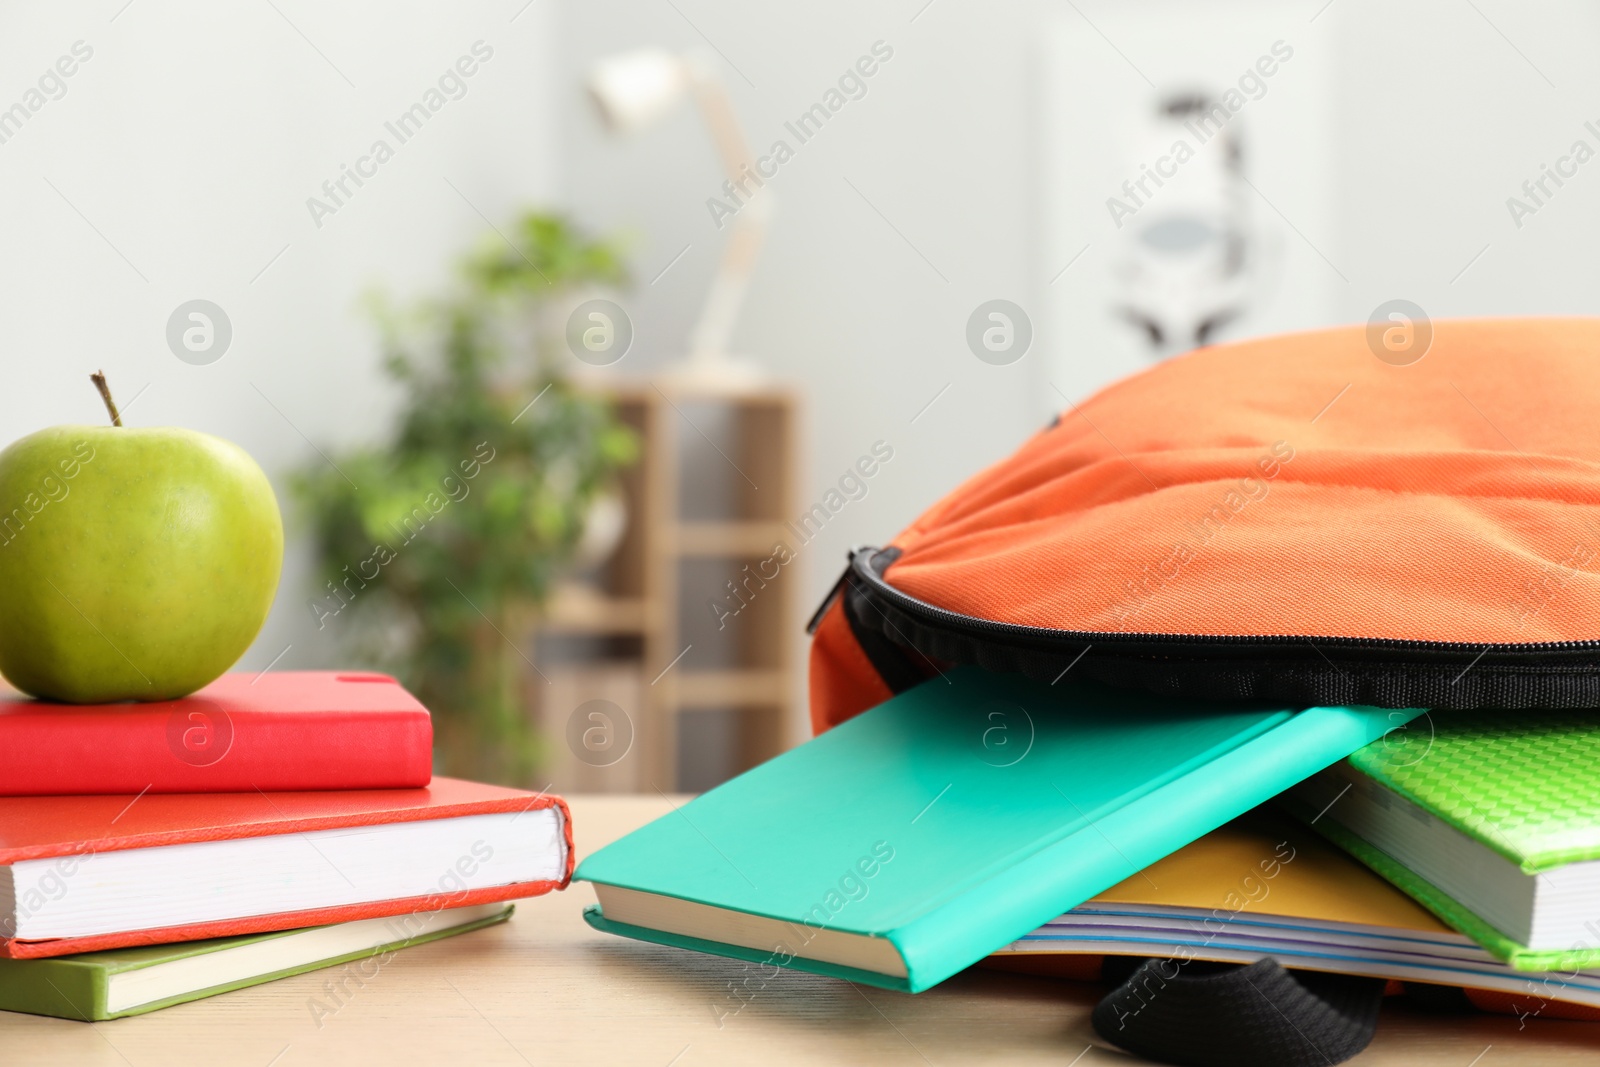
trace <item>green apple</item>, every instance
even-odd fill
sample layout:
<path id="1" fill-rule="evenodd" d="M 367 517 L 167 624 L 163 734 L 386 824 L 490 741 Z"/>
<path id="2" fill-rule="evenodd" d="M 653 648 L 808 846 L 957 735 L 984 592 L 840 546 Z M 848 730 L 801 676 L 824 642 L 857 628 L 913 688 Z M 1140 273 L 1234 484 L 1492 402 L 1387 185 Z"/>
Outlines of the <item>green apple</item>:
<path id="1" fill-rule="evenodd" d="M 162 700 L 193 693 L 228 670 L 254 640 L 271 607 L 282 567 L 283 531 L 276 497 L 263 471 L 244 450 L 225 440 L 182 428 L 136 428 L 63 425 L 30 434 L 0 452 L 0 671 L 15 687 L 40 698 L 77 703 Z"/>

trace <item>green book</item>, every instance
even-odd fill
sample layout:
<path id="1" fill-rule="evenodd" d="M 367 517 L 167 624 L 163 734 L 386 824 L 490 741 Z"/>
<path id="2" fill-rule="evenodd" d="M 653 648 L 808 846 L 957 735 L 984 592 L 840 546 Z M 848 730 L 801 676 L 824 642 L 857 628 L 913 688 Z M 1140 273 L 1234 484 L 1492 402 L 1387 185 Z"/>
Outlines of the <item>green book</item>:
<path id="1" fill-rule="evenodd" d="M 583 860 L 574 877 L 594 883 L 599 904 L 584 913 L 591 926 L 620 935 L 914 992 L 930 987 L 1364 745 L 1416 714 L 1364 708 L 1293 708 L 1210 704 L 1065 681 L 1057 686 L 965 667 L 935 678 L 722 785 Z"/>
<path id="2" fill-rule="evenodd" d="M 1288 799 L 1291 809 L 1443 919 L 1521 971 L 1568 970 L 1600 966 L 1600 740 L 1600 711 L 1490 710 L 1440 713 L 1414 723 L 1407 735 L 1372 744 L 1297 788 Z"/>
<path id="3" fill-rule="evenodd" d="M 506 921 L 514 910 L 510 904 L 498 903 L 371 919 L 294 930 L 22 960 L 0 958 L 0 1009 L 84 1021 L 97 1021 L 131 1016 L 317 969 L 349 964 L 309 999 L 312 1016 L 333 1015 L 401 949 Z"/>

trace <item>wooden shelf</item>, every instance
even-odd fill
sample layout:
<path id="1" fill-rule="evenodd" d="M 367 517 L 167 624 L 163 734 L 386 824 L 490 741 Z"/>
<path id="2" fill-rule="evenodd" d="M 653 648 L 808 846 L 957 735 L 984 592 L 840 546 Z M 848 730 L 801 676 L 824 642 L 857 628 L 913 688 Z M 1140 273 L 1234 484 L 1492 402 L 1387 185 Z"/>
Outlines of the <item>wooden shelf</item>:
<path id="1" fill-rule="evenodd" d="M 626 598 L 608 597 L 580 586 L 563 586 L 554 593 L 540 622 L 540 629 L 547 633 L 580 634 L 640 634 L 648 628 L 649 618 L 646 601 L 641 598 Z"/>
<path id="2" fill-rule="evenodd" d="M 799 398 L 791 389 L 773 384 L 730 390 L 684 390 L 666 381 L 595 380 L 588 387 L 611 401 L 619 418 L 639 436 L 639 460 L 617 478 L 628 516 L 622 540 L 588 585 L 557 588 L 542 617 L 533 620 L 535 662 L 548 639 L 574 636 L 623 640 L 554 640 L 544 669 L 524 671 L 523 690 L 550 743 L 553 788 L 681 789 L 688 775 L 703 789 L 709 773 L 738 773 L 785 750 L 805 733 L 798 701 L 804 606 L 797 602 L 798 567 L 785 565 L 780 579 L 762 579 L 760 599 L 719 637 L 704 633 L 707 597 L 721 596 L 726 579 L 770 556 L 778 544 L 797 544 L 784 522 L 800 514 L 797 501 Z M 593 764 L 566 741 L 575 714 L 589 700 L 609 701 L 633 730 L 627 755 L 614 764 Z M 702 435 L 693 404 L 707 405 L 714 446 L 727 464 L 688 459 Z M 680 754 L 680 736 L 697 728 L 717 737 L 715 745 Z M 735 711 L 713 722 L 684 722 L 681 711 Z M 691 644 L 705 664 L 724 664 L 724 669 L 691 669 L 694 659 L 677 662 Z M 722 516 L 717 522 L 688 518 L 689 514 Z M 676 664 L 653 684 L 667 663 Z"/>
<path id="3" fill-rule="evenodd" d="M 683 557 L 764 557 L 770 554 L 779 542 L 794 540 L 782 523 L 771 521 L 749 521 L 745 522 L 685 522 L 677 524 L 675 541 L 677 554 Z"/>
<path id="4" fill-rule="evenodd" d="M 780 670 L 689 670 L 678 674 L 673 685 L 676 710 L 682 709 L 781 705 L 789 699 L 787 673 Z"/>

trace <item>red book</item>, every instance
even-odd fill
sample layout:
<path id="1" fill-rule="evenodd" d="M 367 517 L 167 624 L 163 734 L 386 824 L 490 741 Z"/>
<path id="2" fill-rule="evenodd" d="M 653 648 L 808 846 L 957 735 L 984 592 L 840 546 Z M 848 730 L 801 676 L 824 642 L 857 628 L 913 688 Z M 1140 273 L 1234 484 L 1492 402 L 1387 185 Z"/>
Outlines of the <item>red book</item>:
<path id="1" fill-rule="evenodd" d="M 402 790 L 0 798 L 0 956 L 26 958 L 237 935 L 378 917 L 424 916 L 440 909 L 534 896 L 567 886 L 573 867 L 572 829 L 567 805 L 556 796 L 439 777 L 426 788 Z"/>
<path id="2" fill-rule="evenodd" d="M 172 701 L 102 705 L 62 705 L 22 697 L 0 698 L 0 796 L 228 792 L 410 788 L 427 785 L 431 776 L 432 732 L 430 713 L 392 678 L 378 674 L 323 672 L 229 673 L 192 696 Z"/>

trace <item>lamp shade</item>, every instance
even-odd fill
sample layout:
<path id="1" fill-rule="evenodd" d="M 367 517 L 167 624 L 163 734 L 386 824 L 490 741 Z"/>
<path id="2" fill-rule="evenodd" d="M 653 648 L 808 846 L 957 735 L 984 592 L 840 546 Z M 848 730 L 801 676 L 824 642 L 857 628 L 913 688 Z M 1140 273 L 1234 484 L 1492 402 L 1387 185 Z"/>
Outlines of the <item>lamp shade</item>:
<path id="1" fill-rule="evenodd" d="M 606 125 L 616 131 L 632 130 L 648 124 L 674 106 L 689 85 L 689 72 L 682 58 L 664 49 L 643 48 L 613 55 L 597 62 L 591 70 L 588 87 Z"/>

